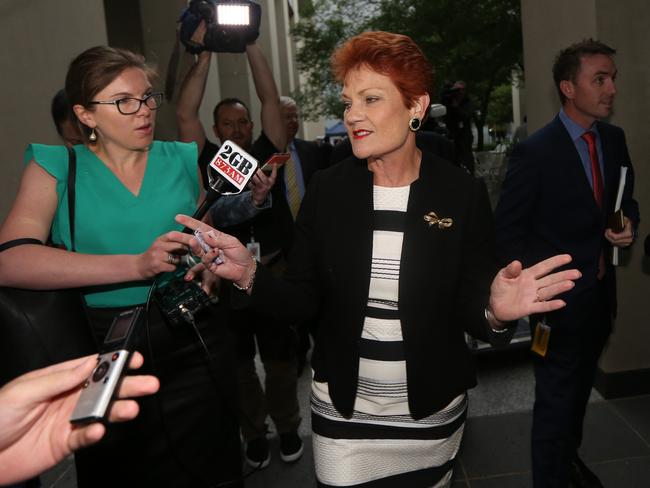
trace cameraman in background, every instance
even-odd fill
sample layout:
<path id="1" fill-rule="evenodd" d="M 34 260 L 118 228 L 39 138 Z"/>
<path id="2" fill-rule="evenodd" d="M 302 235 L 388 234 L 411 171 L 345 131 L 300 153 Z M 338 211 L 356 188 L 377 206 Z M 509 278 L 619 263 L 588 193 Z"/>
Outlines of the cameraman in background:
<path id="1" fill-rule="evenodd" d="M 261 319 L 256 313 L 246 310 L 233 312 L 232 316 L 235 333 L 238 339 L 238 383 L 240 390 L 240 421 L 242 434 L 246 443 L 245 455 L 247 463 L 254 467 L 266 468 L 271 460 L 267 438 L 266 415 L 270 414 L 280 438 L 280 452 L 283 462 L 295 462 L 301 457 L 304 445 L 297 432 L 301 420 L 297 395 L 297 338 L 294 330 L 285 323 L 270 324 L 268 319 Z M 177 107 L 177 115 L 180 141 L 196 142 L 200 150 L 199 165 L 204 169 L 218 152 L 218 146 L 209 140 L 199 118 L 199 109 L 204 95 L 212 53 L 216 51 L 245 52 L 250 66 L 257 94 L 261 103 L 262 133 L 253 143 L 253 124 L 248 108 L 242 100 L 235 98 L 225 98 L 215 105 L 213 133 L 221 143 L 230 139 L 255 157 L 262 165 L 272 154 L 285 151 L 287 139 L 278 93 L 272 74 L 261 50 L 255 41 L 259 32 L 255 32 L 238 48 L 214 38 L 214 24 L 209 18 L 200 22 L 191 36 L 189 47 L 197 54 L 195 62 L 183 81 Z M 291 243 L 293 232 L 293 220 L 282 183 L 283 178 L 281 173 L 271 191 L 273 206 L 243 224 L 225 230 L 239 238 L 260 261 L 277 273 L 283 270 L 285 252 Z M 263 392 L 255 367 L 255 338 L 266 370 L 266 388 Z"/>
<path id="2" fill-rule="evenodd" d="M 457 81 L 452 85 L 448 83 L 442 91 L 441 102 L 447 109 L 447 113 L 444 120 L 450 137 L 454 141 L 455 151 L 456 163 L 466 168 L 470 174 L 474 174 L 474 157 L 472 149 L 473 142 L 472 125 L 472 115 L 474 110 L 470 100 L 466 92 L 466 85 L 464 81 Z"/>

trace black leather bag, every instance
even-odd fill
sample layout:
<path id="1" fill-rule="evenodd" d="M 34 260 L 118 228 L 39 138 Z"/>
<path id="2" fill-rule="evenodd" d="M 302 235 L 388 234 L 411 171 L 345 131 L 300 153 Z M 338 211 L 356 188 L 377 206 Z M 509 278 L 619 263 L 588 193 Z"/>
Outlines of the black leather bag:
<path id="1" fill-rule="evenodd" d="M 0 287 L 0 385 L 26 372 L 59 362 L 97 352 L 97 347 L 85 312 L 81 290 L 77 289 L 45 290 L 33 290 L 5 287 Z M 74 220 L 76 161 L 74 150 L 69 150 L 68 199 L 72 249 L 74 251 Z M 20 244 L 43 244 L 36 239 L 17 239 L 1 245 L 0 252 Z"/>

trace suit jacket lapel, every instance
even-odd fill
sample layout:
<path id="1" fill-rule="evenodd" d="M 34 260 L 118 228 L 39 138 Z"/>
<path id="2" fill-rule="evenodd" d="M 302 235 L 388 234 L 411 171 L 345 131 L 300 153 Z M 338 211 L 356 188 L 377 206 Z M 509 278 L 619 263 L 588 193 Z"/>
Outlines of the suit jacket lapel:
<path id="1" fill-rule="evenodd" d="M 339 244 L 332 252 L 337 254 L 336 262 L 344 268 L 346 298 L 354 315 L 350 323 L 357 327 L 359 335 L 362 328 L 367 302 L 370 278 L 373 234 L 373 188 L 372 173 L 368 170 L 366 161 L 356 160 L 345 173 L 337 193 L 340 197 L 332 205 L 335 215 L 338 238 L 336 240 Z"/>

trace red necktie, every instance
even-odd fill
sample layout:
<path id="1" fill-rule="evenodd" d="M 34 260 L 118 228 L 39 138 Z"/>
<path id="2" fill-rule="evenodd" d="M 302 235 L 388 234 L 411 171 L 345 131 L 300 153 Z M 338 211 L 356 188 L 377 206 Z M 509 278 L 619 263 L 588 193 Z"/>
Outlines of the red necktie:
<path id="1" fill-rule="evenodd" d="M 599 160 L 596 145 L 595 133 L 592 131 L 586 131 L 581 137 L 587 142 L 591 164 L 591 170 L 593 186 L 593 191 L 595 199 L 598 205 L 602 207 L 602 200 L 603 186 Z"/>
<path id="2" fill-rule="evenodd" d="M 596 147 L 595 134 L 593 131 L 586 131 L 581 137 L 587 142 L 591 164 L 591 168 L 594 198 L 599 207 L 602 207 L 602 199 L 603 187 L 599 161 Z M 598 272 L 597 277 L 599 280 L 603 278 L 605 271 L 604 253 L 601 251 L 599 258 Z"/>

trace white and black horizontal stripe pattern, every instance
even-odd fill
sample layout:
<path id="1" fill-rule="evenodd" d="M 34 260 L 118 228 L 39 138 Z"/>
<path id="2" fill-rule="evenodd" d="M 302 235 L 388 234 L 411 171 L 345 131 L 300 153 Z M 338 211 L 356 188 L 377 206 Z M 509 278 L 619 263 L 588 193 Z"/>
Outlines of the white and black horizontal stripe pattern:
<path id="1" fill-rule="evenodd" d="M 449 405 L 442 410 L 415 422 L 410 414 L 394 415 L 377 415 L 370 413 L 354 410 L 351 417 L 345 417 L 336 410 L 331 403 L 322 398 L 322 391 L 312 391 L 311 400 L 311 404 L 312 412 L 321 416 L 329 418 L 333 420 L 340 420 L 346 423 L 354 422 L 367 423 L 373 422 L 388 425 L 393 424 L 401 426 L 408 426 L 409 429 L 422 429 L 432 426 L 440 426 L 453 423 L 460 418 L 465 418 L 468 404 L 466 395 L 462 395 L 453 400 Z"/>
<path id="2" fill-rule="evenodd" d="M 396 259 L 374 258 L 373 256 L 372 260 L 371 275 L 371 279 L 384 279 L 397 281 L 399 279 L 400 265 L 400 261 Z"/>
<path id="3" fill-rule="evenodd" d="M 397 439 L 444 440 L 458 430 L 464 423 L 467 412 L 467 403 L 465 398 L 453 408 L 448 411 L 438 412 L 429 417 L 420 420 L 415 423 L 410 415 L 393 415 L 379 416 L 365 413 L 355 410 L 350 418 L 344 417 L 329 404 L 312 394 L 311 400 L 312 412 L 312 429 L 315 434 L 332 439 Z"/>
<path id="4" fill-rule="evenodd" d="M 358 394 L 366 394 L 372 396 L 379 396 L 404 398 L 407 397 L 407 386 L 406 382 L 377 381 L 364 378 L 359 378 L 357 390 Z"/>
<path id="5" fill-rule="evenodd" d="M 314 452 L 318 487 L 357 487 L 372 488 L 401 486 L 416 487 L 446 487 L 451 477 L 451 468 L 459 447 L 467 411 L 467 400 L 464 394 L 457 397 L 445 408 L 424 419 L 414 420 L 408 406 L 408 389 L 406 379 L 406 364 L 399 309 L 399 281 L 403 235 L 409 188 L 375 188 L 374 197 L 375 208 L 371 275 L 366 313 L 359 345 L 359 373 L 355 405 L 351 417 L 343 417 L 332 405 L 327 383 L 313 382 L 311 402 Z"/>
<path id="6" fill-rule="evenodd" d="M 441 465 L 415 471 L 411 471 L 374 480 L 364 483 L 352 485 L 356 488 L 384 488 L 407 487 L 430 487 L 435 488 L 447 486 L 448 479 L 443 483 L 439 483 L 451 470 L 453 466 L 454 458 Z M 340 488 L 341 485 L 331 485 L 317 481 L 317 488 Z"/>
<path id="7" fill-rule="evenodd" d="M 370 318 L 385 319 L 399 319 L 398 307 L 398 303 L 396 300 L 392 300 L 376 298 L 369 298 L 367 304 L 365 315 Z"/>

